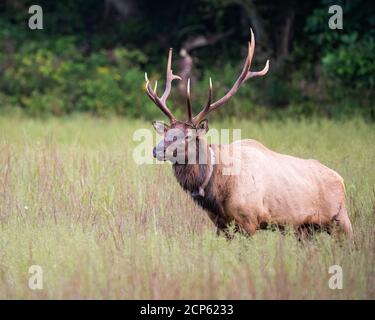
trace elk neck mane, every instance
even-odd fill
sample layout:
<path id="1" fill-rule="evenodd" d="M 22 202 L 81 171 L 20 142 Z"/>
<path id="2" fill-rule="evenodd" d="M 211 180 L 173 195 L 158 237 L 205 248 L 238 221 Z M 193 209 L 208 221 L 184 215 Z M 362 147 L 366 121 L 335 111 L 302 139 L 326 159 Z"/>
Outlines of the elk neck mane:
<path id="1" fill-rule="evenodd" d="M 199 188 L 203 185 L 205 179 L 208 173 L 208 164 L 177 164 L 177 163 L 173 165 L 174 174 L 177 180 L 181 186 L 185 191 L 194 192 L 198 192 Z M 212 175 L 214 175 L 214 170 Z"/>
<path id="2" fill-rule="evenodd" d="M 219 192 L 223 188 L 225 184 L 220 178 L 220 164 L 216 163 L 213 167 L 210 178 L 204 190 L 204 196 L 198 195 L 199 188 L 203 185 L 208 174 L 210 174 L 209 169 L 209 164 L 174 164 L 173 167 L 174 175 L 181 186 L 185 191 L 189 192 L 195 202 L 203 208 L 211 212 L 214 216 L 218 217 L 223 215 L 223 209 L 222 204 L 228 192 Z M 223 186 L 220 182 L 224 183 Z"/>
<path id="3" fill-rule="evenodd" d="M 210 159 L 209 160 L 210 154 L 214 152 L 211 147 L 211 146 L 207 144 L 200 140 L 197 140 L 195 158 L 196 163 L 188 163 L 188 157 L 185 158 L 185 163 L 181 164 L 175 163 L 173 166 L 174 173 L 176 178 L 183 189 L 191 193 L 199 193 L 199 189 L 205 184 L 207 184 L 203 187 L 207 187 L 210 181 L 212 180 L 215 169 L 214 167 L 208 167 L 213 165 Z M 205 180 L 209 177 L 209 181 Z"/>

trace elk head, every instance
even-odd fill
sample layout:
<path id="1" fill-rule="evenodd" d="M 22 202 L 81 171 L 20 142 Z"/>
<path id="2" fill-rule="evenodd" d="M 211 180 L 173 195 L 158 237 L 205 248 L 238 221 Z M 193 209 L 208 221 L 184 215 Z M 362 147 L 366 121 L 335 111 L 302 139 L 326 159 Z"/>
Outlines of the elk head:
<path id="1" fill-rule="evenodd" d="M 155 104 L 169 119 L 169 125 L 159 121 L 154 121 L 153 123 L 155 130 L 164 137 L 159 144 L 153 149 L 153 156 L 160 160 L 168 160 L 172 162 L 181 164 L 201 162 L 200 153 L 208 147 L 204 136 L 208 130 L 208 122 L 206 117 L 211 111 L 215 110 L 227 102 L 237 91 L 242 84 L 251 78 L 265 75 L 269 69 L 269 60 L 267 60 L 265 67 L 260 71 L 254 72 L 250 71 L 255 45 L 254 33 L 250 29 L 251 39 L 248 43 L 248 54 L 242 71 L 238 78 L 232 87 L 223 97 L 212 103 L 212 82 L 210 77 L 208 95 L 208 100 L 204 108 L 193 118 L 192 111 L 190 89 L 190 78 L 187 82 L 187 114 L 188 118 L 185 122 L 177 120 L 167 106 L 166 102 L 171 90 L 172 80 L 182 80 L 179 76 L 174 74 L 171 68 L 172 60 L 172 49 L 169 50 L 166 75 L 165 91 L 160 98 L 157 94 L 157 80 L 153 89 L 151 86 L 146 73 L 145 75 L 146 85 L 146 92 L 148 96 Z"/>

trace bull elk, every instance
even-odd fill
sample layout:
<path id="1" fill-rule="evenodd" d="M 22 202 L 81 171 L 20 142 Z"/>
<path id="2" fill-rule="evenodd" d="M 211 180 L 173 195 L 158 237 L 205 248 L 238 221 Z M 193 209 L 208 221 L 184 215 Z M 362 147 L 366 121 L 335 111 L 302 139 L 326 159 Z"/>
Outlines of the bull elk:
<path id="1" fill-rule="evenodd" d="M 248 44 L 248 54 L 242 71 L 232 87 L 222 98 L 212 103 L 212 83 L 210 78 L 207 104 L 196 116 L 192 115 L 190 88 L 190 79 L 187 83 L 187 121 L 178 121 L 167 106 L 166 102 L 171 90 L 172 80 L 182 80 L 172 72 L 172 48 L 169 52 L 164 93 L 160 97 L 157 93 L 157 84 L 152 88 L 146 74 L 146 94 L 169 119 L 170 125 L 154 120 L 153 125 L 156 131 L 164 137 L 153 150 L 153 156 L 159 160 L 172 162 L 174 174 L 182 188 L 189 193 L 196 202 L 207 211 L 210 218 L 217 227 L 217 232 L 222 231 L 226 232 L 229 224 L 233 222 L 237 228 L 252 236 L 259 229 L 263 229 L 267 226 L 276 226 L 282 228 L 289 224 L 298 231 L 314 228 L 331 232 L 333 228 L 349 236 L 353 233 L 346 206 L 346 199 L 344 181 L 339 174 L 315 160 L 299 158 L 274 152 L 253 139 L 236 141 L 231 144 L 209 144 L 207 140 L 208 123 L 206 116 L 226 103 L 248 79 L 266 75 L 269 69 L 269 60 L 261 71 L 254 72 L 250 70 L 255 47 L 255 38 L 251 29 L 251 38 Z M 224 175 L 224 165 L 234 151 L 238 151 L 241 162 L 240 173 L 233 175 Z M 183 150 L 182 157 L 176 157 L 177 150 Z M 176 130 L 182 134 L 177 139 Z M 195 144 L 192 149 L 189 144 Z"/>

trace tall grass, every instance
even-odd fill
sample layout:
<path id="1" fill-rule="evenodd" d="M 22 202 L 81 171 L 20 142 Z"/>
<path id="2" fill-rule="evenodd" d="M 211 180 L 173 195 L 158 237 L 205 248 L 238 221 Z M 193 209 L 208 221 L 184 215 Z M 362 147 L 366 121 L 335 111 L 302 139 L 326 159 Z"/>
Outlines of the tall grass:
<path id="1" fill-rule="evenodd" d="M 132 134 L 138 128 L 151 126 L 145 122 L 114 119 L 100 120 L 81 116 L 76 118 L 37 120 L 8 117 L 0 118 L 0 298 L 57 298 L 108 298 L 112 299 L 159 298 L 179 298 L 298 299 L 340 299 L 375 298 L 375 256 L 374 221 L 375 189 L 375 126 L 358 119 L 344 122 L 334 122 L 326 120 L 254 123 L 246 121 L 210 124 L 215 128 L 234 127 L 242 128 L 242 138 L 255 138 L 274 150 L 307 158 L 315 158 L 337 171 L 345 178 L 350 214 L 354 229 L 354 242 L 337 242 L 323 233 L 310 242 L 298 242 L 292 234 L 282 235 L 276 232 L 261 231 L 251 238 L 238 235 L 230 242 L 216 235 L 214 227 L 205 214 L 178 186 L 168 165 L 136 165 L 132 158 L 133 147 Z M 29 267 L 34 264 L 42 266 L 44 273 L 44 290 L 32 290 L 28 288 Z M 328 286 L 329 275 L 328 270 L 331 265 L 340 265 L 343 269 L 343 290 L 331 290 Z"/>

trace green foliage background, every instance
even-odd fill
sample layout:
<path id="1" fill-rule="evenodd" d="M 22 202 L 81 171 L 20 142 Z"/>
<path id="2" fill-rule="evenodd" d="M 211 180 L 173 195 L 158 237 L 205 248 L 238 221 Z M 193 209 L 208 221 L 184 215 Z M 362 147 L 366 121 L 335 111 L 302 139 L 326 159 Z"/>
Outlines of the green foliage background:
<path id="1" fill-rule="evenodd" d="M 0 7 L 0 106 L 2 112 L 19 110 L 30 115 L 39 116 L 51 114 L 62 115 L 78 112 L 88 112 L 97 116 L 117 115 L 150 119 L 160 116 L 160 112 L 148 101 L 144 93 L 144 71 L 147 70 L 153 80 L 163 78 L 166 51 L 169 46 L 175 47 L 175 60 L 184 41 L 195 35 L 219 34 L 231 30 L 231 35 L 212 45 L 193 50 L 192 55 L 197 59 L 193 69 L 198 79 L 193 88 L 196 112 L 204 104 L 209 76 L 213 76 L 215 96 L 219 97 L 232 85 L 240 69 L 245 53 L 249 26 L 253 27 L 259 40 L 255 55 L 255 69 L 263 64 L 268 57 L 271 61 L 271 69 L 267 77 L 247 83 L 225 109 L 220 111 L 217 116 L 262 118 L 269 117 L 298 117 L 303 116 L 344 117 L 358 115 L 375 120 L 374 92 L 375 78 L 375 65 L 373 61 L 375 50 L 375 7 L 372 1 L 361 0 L 343 1 L 283 1 L 213 0 L 150 1 L 118 0 L 134 9 L 125 19 L 104 0 L 75 1 L 69 0 L 63 2 L 42 0 L 37 3 L 43 7 L 45 29 L 33 31 L 28 28 L 28 8 L 34 1 L 19 0 L 1 2 Z M 332 30 L 328 28 L 328 7 L 333 4 L 341 5 L 344 12 L 344 30 Z M 281 54 L 279 49 L 285 19 L 288 15 L 294 18 L 287 53 Z M 183 98 L 174 92 L 170 105 L 180 117 L 184 107 Z"/>

